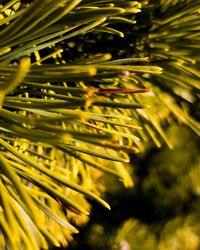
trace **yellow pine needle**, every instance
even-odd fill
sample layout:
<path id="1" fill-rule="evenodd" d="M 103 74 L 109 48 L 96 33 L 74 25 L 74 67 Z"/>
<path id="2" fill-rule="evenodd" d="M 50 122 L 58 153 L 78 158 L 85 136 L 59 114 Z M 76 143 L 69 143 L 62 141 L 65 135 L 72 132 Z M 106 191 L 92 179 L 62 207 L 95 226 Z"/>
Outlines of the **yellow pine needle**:
<path id="1" fill-rule="evenodd" d="M 30 58 L 26 57 L 25 57 L 20 60 L 19 70 L 17 71 L 16 75 L 13 76 L 13 78 L 10 83 L 8 83 L 2 87 L 0 89 L 0 106 L 2 106 L 4 97 L 11 92 L 21 83 L 26 76 L 30 68 Z"/>
<path id="2" fill-rule="evenodd" d="M 11 51 L 11 48 L 9 47 L 3 47 L 5 48 L 1 48 L 0 51 L 0 56 L 5 54 Z"/>

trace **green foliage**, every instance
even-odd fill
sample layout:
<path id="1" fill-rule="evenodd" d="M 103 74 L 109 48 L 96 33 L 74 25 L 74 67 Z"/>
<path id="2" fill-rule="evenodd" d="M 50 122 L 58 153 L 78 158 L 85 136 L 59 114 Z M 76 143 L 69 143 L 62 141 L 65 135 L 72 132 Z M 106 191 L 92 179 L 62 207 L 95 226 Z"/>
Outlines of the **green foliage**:
<path id="1" fill-rule="evenodd" d="M 167 208 L 172 212 L 173 211 L 173 203 L 175 202 L 179 204 L 181 210 L 185 203 L 185 205 L 190 203 L 193 198 L 199 196 L 199 181 L 198 181 L 200 177 L 199 172 L 199 164 L 200 164 L 198 155 L 199 155 L 198 143 L 193 137 L 194 135 L 183 128 L 171 127 L 168 133 L 169 137 L 173 139 L 173 143 L 175 146 L 173 153 L 167 149 L 163 150 L 157 154 L 149 161 L 149 173 L 143 181 L 142 185 L 145 195 L 151 197 L 152 203 L 159 204 L 157 211 L 158 213 Z M 163 200 L 163 204 L 159 197 L 166 197 Z M 179 206 L 176 206 L 174 208 L 178 210 Z M 170 158 L 170 161 L 165 160 Z M 181 212 L 180 210 L 175 212 Z M 153 166 L 160 166 L 156 167 Z"/>
<path id="2" fill-rule="evenodd" d="M 199 76 L 199 35 L 198 26 L 200 5 L 191 1 L 140 1 L 142 2 L 119 0 L 115 2 L 107 0 L 92 1 L 84 0 L 37 0 L 25 5 L 20 0 L 2 1 L 0 8 L 0 135 L 1 152 L 0 159 L 1 171 L 0 224 L 2 232 L 0 244 L 11 249 L 47 249 L 50 243 L 57 246 L 67 245 L 73 234 L 79 232 L 74 226 L 84 224 L 88 219 L 90 206 L 85 197 L 95 200 L 107 208 L 111 207 L 100 197 L 105 190 L 101 182 L 103 174 L 113 175 L 122 181 L 127 188 L 133 186 L 133 182 L 127 169 L 130 153 L 144 152 L 150 138 L 159 148 L 164 140 L 171 149 L 173 144 L 164 132 L 163 126 L 173 123 L 175 119 L 188 125 L 199 135 L 200 129 L 198 122 L 189 115 L 189 104 L 198 100 L 199 88 L 198 80 Z"/>

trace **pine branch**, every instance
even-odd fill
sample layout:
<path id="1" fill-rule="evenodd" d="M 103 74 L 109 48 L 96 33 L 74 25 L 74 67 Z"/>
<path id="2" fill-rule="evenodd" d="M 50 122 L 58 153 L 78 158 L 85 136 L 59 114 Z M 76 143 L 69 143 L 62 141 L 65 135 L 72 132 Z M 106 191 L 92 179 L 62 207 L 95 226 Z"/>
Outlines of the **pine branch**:
<path id="1" fill-rule="evenodd" d="M 0 94 L 1 104 L 0 117 L 1 171 L 0 175 L 2 188 L 0 222 L 3 234 L 1 242 L 2 246 L 6 245 L 12 249 L 47 249 L 49 243 L 56 245 L 67 245 L 73 233 L 77 232 L 73 224 L 80 224 L 86 222 L 90 207 L 84 196 L 99 202 L 107 208 L 111 207 L 100 197 L 103 192 L 103 188 L 100 182 L 101 176 L 106 173 L 116 176 L 128 187 L 134 185 L 126 168 L 129 161 L 129 153 L 136 153 L 144 151 L 147 142 L 151 137 L 157 146 L 161 147 L 161 137 L 171 149 L 173 146 L 162 128 L 163 121 L 171 122 L 171 115 L 187 124 L 200 134 L 199 124 L 184 111 L 177 100 L 177 96 L 181 98 L 181 103 L 192 102 L 199 90 L 198 78 L 199 74 L 198 58 L 195 52 L 199 51 L 198 14 L 199 4 L 188 1 L 187 6 L 180 0 L 173 6 L 178 14 L 170 9 L 171 1 L 166 4 L 159 1 L 142 2 L 119 0 L 114 5 L 112 1 L 62 0 L 37 0 L 25 6 L 19 1 L 6 1 L 0 8 Z M 177 44 L 184 36 L 184 42 Z M 121 23 L 127 28 L 122 30 Z M 9 209 L 5 198 L 8 197 Z M 12 220 L 14 227 L 9 227 Z M 160 16 L 155 15 L 159 9 Z M 184 8 L 179 8 L 179 3 Z"/>

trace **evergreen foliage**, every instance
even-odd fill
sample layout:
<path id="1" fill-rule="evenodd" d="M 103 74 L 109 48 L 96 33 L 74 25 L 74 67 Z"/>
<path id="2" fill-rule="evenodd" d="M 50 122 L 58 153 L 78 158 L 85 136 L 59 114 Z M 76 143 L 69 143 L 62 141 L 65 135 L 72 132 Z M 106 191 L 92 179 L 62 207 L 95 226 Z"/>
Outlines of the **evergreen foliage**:
<path id="1" fill-rule="evenodd" d="M 199 123 L 190 114 L 190 104 L 199 102 L 199 13 L 200 3 L 189 0 L 168 0 L 133 1 L 119 0 L 115 1 L 105 0 L 90 1 L 86 0 L 38 0 L 27 2 L 16 0 L 1 1 L 0 12 L 0 116 L 0 170 L 0 204 L 1 208 L 0 219 L 1 234 L 0 239 L 1 248 L 16 249 L 47 249 L 49 245 L 66 246 L 74 233 L 78 233 L 77 226 L 87 222 L 90 208 L 87 198 L 98 202 L 108 209 L 111 207 L 102 198 L 105 188 L 101 181 L 105 174 L 117 177 L 127 187 L 132 187 L 131 168 L 129 164 L 129 155 L 143 153 L 151 142 L 160 148 L 164 141 L 169 148 L 173 148 L 173 143 L 165 132 L 165 128 L 176 121 L 181 122 L 192 128 L 198 136 L 200 132 Z"/>

